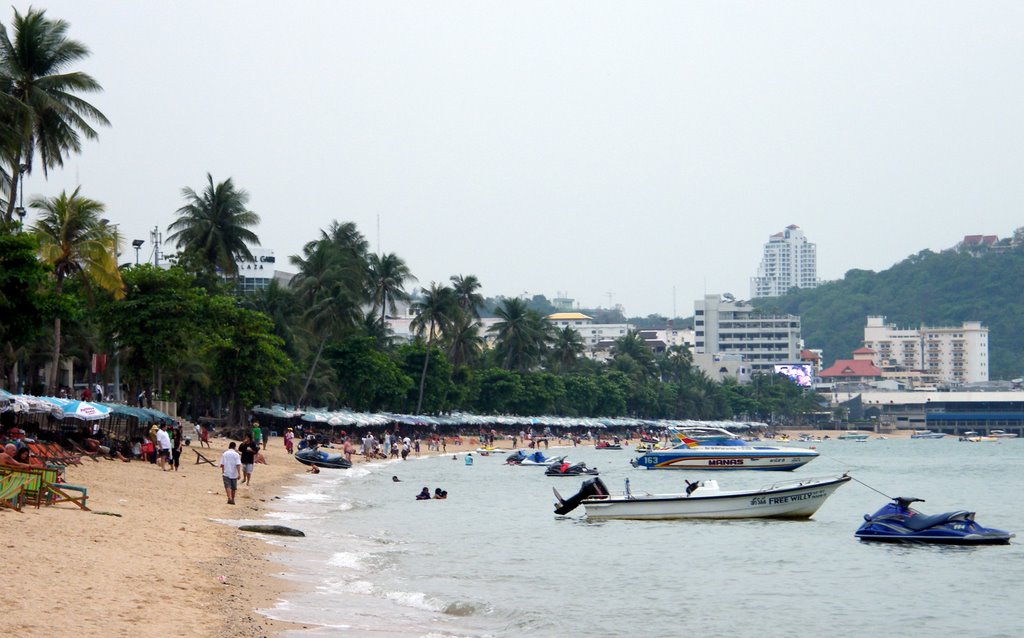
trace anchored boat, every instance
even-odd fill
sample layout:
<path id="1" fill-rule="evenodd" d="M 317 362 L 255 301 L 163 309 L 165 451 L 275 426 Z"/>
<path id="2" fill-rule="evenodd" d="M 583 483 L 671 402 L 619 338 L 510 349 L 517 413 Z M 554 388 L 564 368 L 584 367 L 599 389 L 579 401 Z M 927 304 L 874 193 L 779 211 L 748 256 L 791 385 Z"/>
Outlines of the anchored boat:
<path id="1" fill-rule="evenodd" d="M 673 448 L 661 450 L 649 450 L 630 462 L 635 466 L 650 469 L 716 469 L 793 470 L 811 461 L 819 455 L 816 450 L 794 447 L 784 447 L 750 444 L 725 429 L 703 427 L 698 435 L 700 439 L 680 433 L 681 443 Z"/>
<path id="2" fill-rule="evenodd" d="M 555 514 L 564 515 L 581 505 L 585 508 L 587 517 L 593 519 L 637 519 L 641 520 L 775 518 L 802 519 L 811 517 L 833 492 L 852 479 L 847 474 L 836 477 L 812 477 L 776 483 L 759 489 L 726 491 L 720 488 L 717 481 L 711 480 L 689 483 L 686 492 L 681 494 L 641 494 L 628 491 L 622 494 L 612 495 L 598 477 L 585 481 L 579 493 L 568 499 L 563 499 L 556 490 Z"/>

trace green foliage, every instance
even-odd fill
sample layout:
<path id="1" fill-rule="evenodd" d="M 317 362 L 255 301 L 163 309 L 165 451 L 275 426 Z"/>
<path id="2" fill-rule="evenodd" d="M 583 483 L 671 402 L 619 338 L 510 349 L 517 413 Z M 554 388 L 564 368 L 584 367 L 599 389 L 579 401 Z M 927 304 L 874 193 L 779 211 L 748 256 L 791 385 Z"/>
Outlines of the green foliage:
<path id="1" fill-rule="evenodd" d="M 396 362 L 377 348 L 375 340 L 369 337 L 354 336 L 326 349 L 324 356 L 333 366 L 340 389 L 339 402 L 355 410 L 369 412 L 394 409 L 403 403 L 414 386 L 413 378 L 401 370 Z"/>
<path id="2" fill-rule="evenodd" d="M 989 371 L 992 379 L 1020 377 L 1024 369 L 1024 297 L 1020 293 L 1020 277 L 1024 269 L 1024 252 L 994 252 L 977 256 L 953 251 L 938 253 L 923 251 L 879 273 L 861 270 L 850 270 L 843 280 L 827 283 L 815 289 L 795 290 L 780 298 L 754 301 L 759 308 L 772 308 L 801 316 L 803 338 L 809 348 L 822 348 L 827 365 L 839 358 L 849 358 L 851 352 L 863 344 L 863 331 L 868 315 L 885 315 L 888 323 L 909 327 L 928 326 L 958 326 L 965 321 L 981 321 L 989 330 Z"/>
<path id="3" fill-rule="evenodd" d="M 442 350 L 421 340 L 417 340 L 412 343 L 399 346 L 395 353 L 401 371 L 408 377 L 421 379 L 420 387 L 411 389 L 406 395 L 406 399 L 400 411 L 408 412 L 419 407 L 416 413 L 437 413 L 448 409 L 447 400 L 452 372 L 451 366 Z M 429 352 L 429 366 L 427 362 Z"/>
<path id="4" fill-rule="evenodd" d="M 53 300 L 48 301 L 45 287 L 48 277 L 48 269 L 36 256 L 38 245 L 34 238 L 27 234 L 12 234 L 0 229 L 0 342 L 22 343 L 32 340 L 41 333 L 44 321 L 50 317 L 47 310 Z"/>

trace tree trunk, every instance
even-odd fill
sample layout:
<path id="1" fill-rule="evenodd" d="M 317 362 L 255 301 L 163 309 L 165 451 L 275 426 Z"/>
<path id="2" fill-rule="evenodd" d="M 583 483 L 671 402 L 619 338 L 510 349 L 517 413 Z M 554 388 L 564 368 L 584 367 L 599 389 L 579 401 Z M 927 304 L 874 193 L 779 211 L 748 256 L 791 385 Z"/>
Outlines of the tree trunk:
<path id="1" fill-rule="evenodd" d="M 428 340 L 426 348 L 426 353 L 420 379 L 418 400 L 415 413 L 417 416 L 421 411 L 425 385 L 425 378 L 428 367 L 431 348 L 431 342 Z M 431 327 L 431 333 L 432 331 L 432 325 Z"/>
<path id="2" fill-rule="evenodd" d="M 313 363 L 311 367 L 298 402 L 297 401 L 297 406 L 302 406 L 309 386 L 316 367 L 317 367 L 321 354 L 327 339 L 327 335 L 325 334 L 318 348 L 318 350 Z"/>
<path id="3" fill-rule="evenodd" d="M 13 211 L 16 206 L 19 182 L 21 175 L 21 153 L 13 161 L 11 165 L 9 180 L 10 180 L 9 195 L 6 209 L 3 218 L 6 223 L 11 223 L 13 219 Z"/>
<path id="4" fill-rule="evenodd" d="M 51 373 L 49 383 L 51 396 L 57 396 L 59 392 L 58 382 L 60 377 L 61 337 L 61 319 L 59 316 L 54 319 L 54 342 L 51 363 Z M 60 294 L 59 285 L 58 287 L 58 295 Z"/>

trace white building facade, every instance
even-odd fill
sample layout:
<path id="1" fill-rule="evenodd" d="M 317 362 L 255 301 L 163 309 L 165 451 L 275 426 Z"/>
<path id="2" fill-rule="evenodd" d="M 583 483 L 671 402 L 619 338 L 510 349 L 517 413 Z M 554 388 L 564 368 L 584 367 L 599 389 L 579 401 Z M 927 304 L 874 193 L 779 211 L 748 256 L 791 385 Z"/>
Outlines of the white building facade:
<path id="1" fill-rule="evenodd" d="M 579 312 L 564 312 L 551 314 L 545 318 L 558 330 L 569 326 L 579 334 L 586 348 L 586 356 L 594 358 L 600 344 L 608 344 L 624 336 L 633 328 L 632 324 L 625 323 L 609 324 L 598 324 L 593 322 L 593 318 Z"/>
<path id="2" fill-rule="evenodd" d="M 748 363 L 752 372 L 773 372 L 772 365 L 799 362 L 801 351 L 801 330 L 800 317 L 792 315 L 771 315 L 757 312 L 749 302 L 722 298 L 717 295 L 705 295 L 704 299 L 695 301 L 694 336 L 696 352 L 714 355 L 741 355 L 744 361 Z"/>
<path id="3" fill-rule="evenodd" d="M 275 277 L 276 265 L 276 258 L 272 249 L 260 248 L 249 248 L 254 260 L 250 261 L 237 261 L 236 266 L 238 273 L 237 288 L 240 293 L 250 293 L 268 288 Z"/>
<path id="4" fill-rule="evenodd" d="M 900 328 L 892 324 L 886 324 L 884 316 L 869 316 L 864 330 L 864 346 L 875 351 L 875 364 L 884 371 L 919 371 L 942 382 L 955 385 L 989 381 L 988 362 L 988 330 L 979 321 L 966 321 L 959 327 L 940 327 Z"/>
<path id="5" fill-rule="evenodd" d="M 756 276 L 751 278 L 751 298 L 777 297 L 786 294 L 790 288 L 815 288 L 819 283 L 816 267 L 816 245 L 807 241 L 802 230 L 797 225 L 789 225 L 781 232 L 771 235 L 768 242 L 764 245 L 763 256 Z"/>

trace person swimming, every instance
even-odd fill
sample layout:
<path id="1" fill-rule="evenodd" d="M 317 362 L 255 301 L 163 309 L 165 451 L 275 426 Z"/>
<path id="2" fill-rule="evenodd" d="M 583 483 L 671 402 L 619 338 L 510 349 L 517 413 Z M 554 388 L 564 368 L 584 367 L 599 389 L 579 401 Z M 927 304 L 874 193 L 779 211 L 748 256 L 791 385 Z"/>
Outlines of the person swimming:
<path id="1" fill-rule="evenodd" d="M 401 480 L 395 475 L 392 476 L 392 481 L 395 482 L 401 482 Z"/>
<path id="2" fill-rule="evenodd" d="M 431 500 L 431 494 L 428 487 L 424 486 L 418 495 L 416 495 L 416 500 Z"/>
<path id="3" fill-rule="evenodd" d="M 436 488 L 434 494 L 434 499 L 442 499 L 440 500 L 446 499 L 447 495 L 447 491 L 443 490 L 440 488 Z"/>

